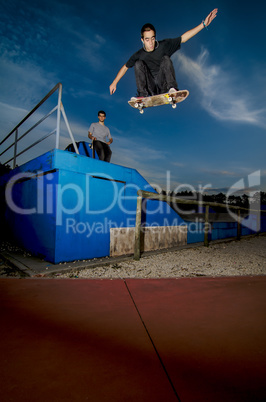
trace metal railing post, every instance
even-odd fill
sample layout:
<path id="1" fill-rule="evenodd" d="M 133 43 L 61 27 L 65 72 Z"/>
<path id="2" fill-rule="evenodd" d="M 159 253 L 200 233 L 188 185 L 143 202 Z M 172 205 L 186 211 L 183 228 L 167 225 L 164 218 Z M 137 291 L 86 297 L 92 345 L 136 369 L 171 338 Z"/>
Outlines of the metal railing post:
<path id="1" fill-rule="evenodd" d="M 74 147 L 76 153 L 79 154 L 79 152 L 75 141 L 69 124 L 67 117 L 65 113 L 65 112 L 62 102 L 60 107 L 61 109 L 61 110 L 66 126 L 68 130 L 68 132 Z"/>
<path id="2" fill-rule="evenodd" d="M 209 205 L 206 205 L 205 210 L 205 215 L 204 232 L 204 246 L 207 246 L 208 248 L 209 244 L 208 236 L 209 230 Z"/>
<path id="3" fill-rule="evenodd" d="M 240 209 L 238 209 L 238 213 L 237 224 L 237 240 L 240 240 L 241 236 L 241 220 Z"/>
<path id="4" fill-rule="evenodd" d="M 58 97 L 57 114 L 57 118 L 56 135 L 56 143 L 55 148 L 58 149 L 59 149 L 60 130 L 60 122 L 61 110 L 62 92 L 62 85 L 63 84 L 59 83 L 58 90 Z"/>
<path id="5" fill-rule="evenodd" d="M 140 257 L 141 237 L 141 223 L 142 203 L 142 196 L 138 196 L 137 199 L 136 217 L 135 232 L 135 240 L 134 259 L 139 261 Z"/>
<path id="6" fill-rule="evenodd" d="M 16 166 L 16 161 L 17 151 L 17 147 L 18 131 L 18 127 L 15 131 L 15 135 L 14 150 L 13 166 L 13 170 Z"/>
<path id="7" fill-rule="evenodd" d="M 258 236 L 261 231 L 261 215 L 259 207 L 258 210 L 256 214 L 256 233 Z"/>

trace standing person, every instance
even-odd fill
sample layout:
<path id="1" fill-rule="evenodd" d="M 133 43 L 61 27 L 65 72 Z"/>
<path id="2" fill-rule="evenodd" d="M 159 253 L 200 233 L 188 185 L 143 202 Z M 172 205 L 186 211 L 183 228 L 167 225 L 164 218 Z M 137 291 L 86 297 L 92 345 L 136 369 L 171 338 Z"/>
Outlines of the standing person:
<path id="1" fill-rule="evenodd" d="M 111 145 L 113 141 L 110 132 L 109 128 L 105 125 L 106 113 L 103 111 L 99 111 L 98 114 L 99 123 L 92 123 L 89 128 L 88 136 L 93 142 L 93 146 L 96 151 L 98 155 L 100 160 L 110 162 L 111 158 L 112 152 L 109 145 Z"/>
<path id="2" fill-rule="evenodd" d="M 218 9 L 214 9 L 199 25 L 183 34 L 182 36 L 174 39 L 167 39 L 160 41 L 156 41 L 156 30 L 152 24 L 145 24 L 141 30 L 141 39 L 143 47 L 131 56 L 129 60 L 122 67 L 119 71 L 116 77 L 110 86 L 110 94 L 112 95 L 116 90 L 117 84 L 127 71 L 130 68 L 134 66 L 138 96 L 141 97 L 145 97 L 168 92 L 172 90 L 178 90 L 173 64 L 170 58 L 176 51 L 180 49 L 182 43 L 186 42 L 201 31 L 203 29 L 208 27 L 217 14 Z"/>

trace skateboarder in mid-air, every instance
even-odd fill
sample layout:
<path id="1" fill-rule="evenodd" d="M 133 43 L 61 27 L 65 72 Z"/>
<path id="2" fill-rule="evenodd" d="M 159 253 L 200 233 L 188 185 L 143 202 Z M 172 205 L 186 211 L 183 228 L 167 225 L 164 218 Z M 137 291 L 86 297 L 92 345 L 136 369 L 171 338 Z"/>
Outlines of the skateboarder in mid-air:
<path id="1" fill-rule="evenodd" d="M 216 16 L 219 9 L 214 9 L 199 25 L 183 34 L 182 36 L 174 39 L 167 39 L 160 41 L 156 41 L 156 30 L 152 24 L 145 24 L 141 30 L 141 40 L 144 47 L 132 55 L 125 65 L 122 66 L 113 82 L 110 86 L 110 94 L 112 95 L 116 90 L 117 84 L 127 71 L 130 68 L 134 66 L 138 96 L 139 97 L 146 97 L 169 92 L 170 93 L 178 90 L 173 64 L 170 58 L 176 51 L 180 49 L 182 43 L 186 42 L 201 31 L 202 29 L 207 28 Z"/>

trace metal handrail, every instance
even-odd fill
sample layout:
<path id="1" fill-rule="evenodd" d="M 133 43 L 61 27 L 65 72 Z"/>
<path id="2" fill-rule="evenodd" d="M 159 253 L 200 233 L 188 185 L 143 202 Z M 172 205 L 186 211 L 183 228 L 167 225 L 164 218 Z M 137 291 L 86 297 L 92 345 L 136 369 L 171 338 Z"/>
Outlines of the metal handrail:
<path id="1" fill-rule="evenodd" d="M 139 260 L 141 252 L 141 234 L 142 228 L 141 224 L 142 210 L 142 202 L 143 198 L 146 199 L 155 200 L 172 203 L 177 203 L 184 204 L 205 206 L 204 223 L 204 246 L 209 246 L 208 231 L 209 233 L 209 207 L 213 207 L 228 208 L 237 210 L 238 215 L 237 220 L 237 234 L 236 238 L 240 241 L 241 233 L 241 221 L 240 210 L 245 211 L 257 213 L 257 220 L 260 213 L 265 213 L 265 210 L 257 209 L 246 208 L 242 207 L 223 204 L 212 202 L 207 202 L 191 200 L 186 200 L 182 198 L 175 197 L 151 192 L 142 190 L 138 190 L 137 195 L 136 219 L 135 224 L 135 234 L 134 257 L 135 260 Z"/>
<path id="2" fill-rule="evenodd" d="M 62 113 L 68 132 L 74 147 L 76 153 L 79 154 L 79 152 L 75 141 L 68 121 L 63 107 L 62 100 L 62 84 L 58 83 L 19 123 L 12 130 L 0 143 L 0 146 L 9 138 L 15 133 L 15 138 L 14 142 L 1 152 L 0 157 L 11 148 L 14 147 L 14 156 L 4 163 L 6 164 L 13 160 L 13 169 L 16 165 L 16 158 L 50 136 L 55 133 L 56 135 L 56 139 L 55 148 L 58 149 L 59 147 L 60 131 L 60 118 Z M 35 128 L 40 124 L 55 111 L 57 111 L 57 118 L 56 129 L 51 132 L 35 142 L 28 147 L 17 154 L 17 143 L 28 134 Z M 42 118 L 29 129 L 18 138 L 18 130 L 33 113 L 51 97 L 58 89 L 58 97 L 57 106 L 52 109 L 49 113 Z"/>
<path id="3" fill-rule="evenodd" d="M 22 139 L 35 128 L 47 118 L 56 110 L 57 110 L 57 106 L 53 109 L 46 115 L 36 123 L 29 129 L 16 140 L 7 148 L 3 151 L 0 155 L 1 156 L 13 146 L 17 143 Z M 55 132 L 56 132 L 56 130 L 52 131 Z M 5 162 L 8 163 L 9 161 Z M 14 129 L 12 132 L 13 133 Z M 7 136 L 6 139 L 8 138 Z"/>
<path id="4" fill-rule="evenodd" d="M 36 141 L 32 144 L 19 153 L 16 153 L 16 157 L 20 156 L 21 155 L 38 144 L 52 135 L 57 131 L 55 130 L 54 130 L 48 134 L 44 136 L 40 139 Z M 13 160 L 14 159 L 13 157 L 11 158 L 7 161 L 4 163 L 6 164 Z"/>

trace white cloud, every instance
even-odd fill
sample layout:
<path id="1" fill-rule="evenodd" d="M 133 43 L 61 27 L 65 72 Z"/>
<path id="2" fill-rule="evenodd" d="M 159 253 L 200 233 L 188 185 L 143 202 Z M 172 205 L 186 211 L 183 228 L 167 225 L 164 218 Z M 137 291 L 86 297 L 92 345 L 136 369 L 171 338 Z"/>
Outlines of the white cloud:
<path id="1" fill-rule="evenodd" d="M 208 60 L 209 58 L 209 53 L 206 49 L 202 49 L 200 54 L 196 60 L 193 60 L 181 52 L 176 53 L 173 58 L 174 62 L 178 63 L 179 69 L 185 74 L 189 76 L 189 78 L 200 91 L 200 97 L 201 106 L 210 114 L 215 118 L 219 120 L 236 122 L 241 123 L 247 123 L 264 128 L 266 127 L 266 108 L 257 107 L 255 97 L 251 92 L 247 93 L 236 84 L 233 73 L 222 69 L 219 65 L 211 65 Z"/>
<path id="2" fill-rule="evenodd" d="M 45 73 L 45 72 L 41 67 L 29 62 L 24 62 L 16 63 L 9 59 L 2 57 L 0 60 L 0 75 L 5 78 L 1 83 L 1 89 L 0 100 L 4 100 L 5 103 L 12 102 L 12 106 L 14 106 L 14 101 L 21 105 L 34 107 L 40 100 L 40 94 L 46 95 L 48 89 L 52 89 L 55 84 L 57 84 L 54 74 Z"/>
<path id="3" fill-rule="evenodd" d="M 2 117 L 1 128 L 1 130 L 2 134 L 0 139 L 2 140 L 23 118 L 28 112 L 26 109 L 13 106 L 10 105 L 3 102 L 0 102 L 0 106 L 1 112 L 0 116 L 4 116 L 4 120 Z"/>
<path id="4" fill-rule="evenodd" d="M 172 162 L 172 165 L 178 167 L 182 168 L 186 166 L 186 164 L 179 162 Z"/>

